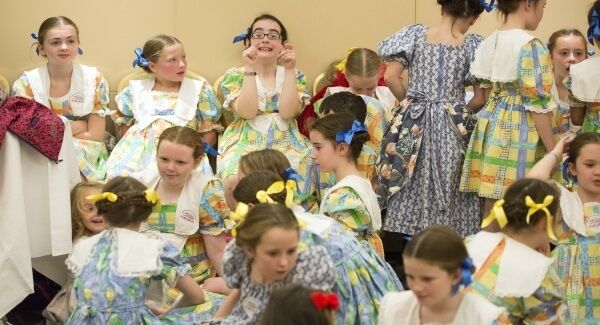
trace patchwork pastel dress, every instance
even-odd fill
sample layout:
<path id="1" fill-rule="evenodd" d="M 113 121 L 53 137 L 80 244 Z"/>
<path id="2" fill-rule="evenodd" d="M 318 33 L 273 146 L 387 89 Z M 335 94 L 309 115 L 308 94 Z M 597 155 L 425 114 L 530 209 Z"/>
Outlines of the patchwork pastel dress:
<path id="1" fill-rule="evenodd" d="M 207 278 L 216 276 L 217 270 L 212 266 L 207 254 L 204 243 L 203 236 L 218 236 L 230 230 L 234 225 L 234 221 L 229 218 L 229 211 L 226 205 L 221 182 L 217 179 L 206 175 L 199 171 L 193 171 L 185 185 L 179 198 L 178 202 L 165 204 L 155 207 L 145 223 L 141 225 L 140 231 L 151 237 L 157 236 L 177 247 L 184 263 L 189 264 L 191 268 L 189 275 L 201 285 Z M 208 292 L 212 306 L 208 306 L 207 302 L 199 306 L 201 314 L 209 311 L 214 314 L 223 300 L 224 296 Z M 178 298 L 180 292 L 173 288 L 163 288 L 163 303 L 169 306 Z M 160 180 L 154 184 L 150 184 L 150 188 L 155 188 Z"/>
<path id="2" fill-rule="evenodd" d="M 466 325 L 470 324 L 485 325 L 509 325 L 511 324 L 507 314 L 503 308 L 494 305 L 488 301 L 481 297 L 471 293 L 466 293 L 459 306 L 454 319 L 451 323 L 444 323 L 444 325 Z M 387 294 L 381 302 L 381 312 L 378 325 L 413 324 L 429 324 L 434 325 L 430 323 L 423 323 L 421 320 L 421 307 L 416 296 L 412 291 L 406 291 L 404 292 Z M 442 324 L 434 323 L 438 325 Z"/>
<path id="3" fill-rule="evenodd" d="M 221 180 L 237 173 L 240 157 L 250 152 L 267 148 L 279 150 L 286 155 L 291 165 L 295 170 L 306 169 L 306 165 L 310 162 L 310 157 L 305 153 L 310 144 L 309 140 L 300 133 L 295 119 L 284 121 L 279 114 L 279 97 L 283 88 L 283 83 L 285 76 L 285 70 L 282 66 L 278 66 L 276 72 L 276 90 L 271 94 L 264 88 L 260 76 L 255 76 L 256 80 L 258 96 L 258 112 L 254 120 L 246 120 L 234 112 L 235 119 L 226 129 L 219 144 L 219 155 L 217 163 L 217 175 Z M 230 103 L 239 96 L 244 78 L 244 68 L 231 68 L 225 74 L 220 87 L 224 95 L 223 108 L 234 111 Z M 304 108 L 310 96 L 306 93 L 306 78 L 302 72 L 296 70 L 296 84 L 299 102 Z M 315 191 L 307 187 L 305 176 L 301 174 L 298 180 L 298 188 L 303 193 L 311 194 Z"/>
<path id="4" fill-rule="evenodd" d="M 600 272 L 600 233 L 589 232 L 586 226 L 586 214 L 589 218 L 594 215 L 594 206 L 597 219 L 600 203 L 588 203 L 584 206 L 576 192 L 571 192 L 559 184 L 561 194 L 560 199 L 560 212 L 558 216 L 555 230 L 558 240 L 557 245 L 552 254 L 555 259 L 553 266 L 566 287 L 566 302 L 569 312 L 560 320 L 565 324 L 596 324 L 600 322 Z"/>
<path id="5" fill-rule="evenodd" d="M 338 222 L 326 216 L 306 213 L 301 207 L 295 205 L 292 209 L 301 227 L 300 236 L 301 243 L 309 247 L 317 245 L 323 246 L 331 258 L 335 267 L 336 279 L 332 291 L 336 293 L 341 301 L 340 308 L 337 309 L 336 324 L 356 324 L 369 325 L 377 323 L 380 308 L 379 304 L 384 295 L 389 292 L 403 291 L 401 283 L 391 266 L 381 257 L 374 250 L 366 241 L 357 239 L 352 232 L 347 230 Z"/>
<path id="6" fill-rule="evenodd" d="M 250 261 L 243 249 L 237 246 L 234 239 L 227 245 L 224 255 L 224 277 L 228 286 L 241 291 L 239 300 L 235 305 L 230 315 L 218 324 L 225 325 L 234 325 L 255 324 L 259 322 L 270 297 L 273 291 L 279 288 L 294 284 L 321 291 L 330 291 L 335 284 L 335 274 L 332 261 L 324 248 L 319 246 L 309 247 L 298 252 L 296 264 L 282 280 L 268 284 L 255 283 L 250 278 Z"/>
<path id="7" fill-rule="evenodd" d="M 475 193 L 483 198 L 498 199 L 502 198 L 506 188 L 517 180 L 525 177 L 527 173 L 546 152 L 533 120 L 533 113 L 552 114 L 556 106 L 552 98 L 551 90 L 554 80 L 549 53 L 543 42 L 520 29 L 496 31 L 480 45 L 470 70 L 473 75 L 482 80 L 482 85 L 491 85 L 491 95 L 486 105 L 478 114 L 478 122 L 471 138 L 465 159 L 460 185 L 460 191 Z"/>
<path id="8" fill-rule="evenodd" d="M 384 255 L 381 239 L 377 233 L 381 228 L 381 211 L 377 202 L 377 198 L 371 187 L 371 183 L 365 178 L 353 175 L 349 175 L 340 180 L 332 187 L 326 191 L 320 206 L 319 214 L 326 215 L 336 220 L 346 229 L 352 232 L 358 239 L 366 242 L 376 251 L 379 256 L 383 257 Z"/>
<path id="9" fill-rule="evenodd" d="M 64 117 L 71 121 L 87 120 L 92 113 L 103 118 L 111 113 L 108 107 L 109 99 L 109 90 L 107 81 L 96 68 L 74 63 L 71 79 L 71 87 L 67 94 L 59 98 L 49 97 L 50 81 L 47 66 L 43 66 L 23 73 L 13 86 L 11 95 L 31 98 L 48 107 L 55 113 Z M 75 151 L 80 172 L 89 180 L 104 180 L 106 171 L 105 164 L 108 157 L 108 152 L 104 142 L 73 138 L 75 143 Z"/>
<path id="10" fill-rule="evenodd" d="M 159 176 L 156 161 L 157 145 L 160 134 L 166 129 L 173 126 L 184 126 L 189 127 L 201 133 L 212 131 L 219 131 L 223 129 L 218 121 L 221 115 L 221 107 L 211 86 L 206 80 L 185 78 L 182 82 L 178 93 L 158 91 L 153 90 L 155 79 L 131 80 L 128 86 L 115 97 L 118 108 L 113 117 L 117 126 L 125 125 L 130 127 L 114 149 L 106 164 L 107 180 L 118 176 L 131 176 L 147 184 L 155 183 Z M 203 170 L 208 176 L 212 174 L 208 160 L 205 155 L 198 169 Z"/>
<path id="11" fill-rule="evenodd" d="M 600 132 L 600 126 L 600 57 L 596 56 L 571 66 L 570 71 L 570 76 L 566 81 L 567 86 L 571 94 L 571 105 L 586 106 L 586 114 L 582 130 L 582 132 Z"/>
<path id="12" fill-rule="evenodd" d="M 174 287 L 179 277 L 189 272 L 189 265 L 183 264 L 175 247 L 159 239 L 151 239 L 140 233 L 121 228 L 111 228 L 96 235 L 81 241 L 76 245 L 72 254 L 66 261 L 68 268 L 75 276 L 73 293 L 77 302 L 74 310 L 68 319 L 67 324 L 161 324 L 165 323 L 182 324 L 193 324 L 197 319 L 189 321 L 187 315 L 177 308 L 160 320 L 144 305 L 145 295 L 150 283 L 151 278 L 162 279 Z M 206 315 L 205 320 L 213 315 Z"/>
<path id="13" fill-rule="evenodd" d="M 548 324 L 560 318 L 566 310 L 566 306 L 563 300 L 565 289 L 561 280 L 551 266 L 553 259 L 547 257 L 501 233 L 491 233 L 483 231 L 471 237 L 467 238 L 466 243 L 469 255 L 473 260 L 476 270 L 470 286 L 466 288 L 467 292 L 478 294 L 497 306 L 505 308 L 510 315 L 511 324 Z"/>
<path id="14" fill-rule="evenodd" d="M 381 208 L 388 208 L 384 226 L 385 231 L 413 235 L 430 226 L 444 225 L 452 228 L 463 236 L 476 233 L 479 229 L 479 216 L 482 202 L 476 195 L 462 193 L 458 191 L 466 145 L 476 120 L 464 102 L 465 88 L 476 81 L 469 69 L 477 47 L 482 41 L 481 35 L 467 34 L 462 45 L 431 44 L 427 42 L 428 27 L 419 24 L 409 26 L 379 43 L 379 55 L 386 61 L 397 61 L 408 69 L 409 83 L 406 98 L 394 113 L 389 127 L 386 131 L 380 149 L 380 160 L 377 165 L 376 190 Z"/>

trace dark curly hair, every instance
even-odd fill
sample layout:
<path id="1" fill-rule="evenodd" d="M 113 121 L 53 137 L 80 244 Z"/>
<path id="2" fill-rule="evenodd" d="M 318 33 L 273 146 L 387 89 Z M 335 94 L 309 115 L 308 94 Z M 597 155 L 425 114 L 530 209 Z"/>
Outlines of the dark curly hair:
<path id="1" fill-rule="evenodd" d="M 531 215 L 529 224 L 525 219 L 529 209 L 526 204 L 526 197 L 530 196 L 533 201 L 541 204 L 548 195 L 552 195 L 554 198 L 552 202 L 547 208 L 552 215 L 556 215 L 559 205 L 559 200 L 560 194 L 557 187 L 545 181 L 527 178 L 518 180 L 507 189 L 503 198 L 505 201 L 503 208 L 508 221 L 506 228 L 516 231 L 528 228 L 532 228 L 541 220 L 546 217 L 545 211 L 540 210 Z"/>

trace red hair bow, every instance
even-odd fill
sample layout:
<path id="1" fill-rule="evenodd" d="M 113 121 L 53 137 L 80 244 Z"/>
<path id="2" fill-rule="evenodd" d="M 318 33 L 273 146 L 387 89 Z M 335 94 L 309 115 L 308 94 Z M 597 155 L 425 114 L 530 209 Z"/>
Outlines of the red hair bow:
<path id="1" fill-rule="evenodd" d="M 319 310 L 328 309 L 335 310 L 339 307 L 340 303 L 338 298 L 336 294 L 331 292 L 330 293 L 320 292 L 314 291 L 316 292 L 311 293 L 310 297 L 312 301 L 314 306 Z"/>

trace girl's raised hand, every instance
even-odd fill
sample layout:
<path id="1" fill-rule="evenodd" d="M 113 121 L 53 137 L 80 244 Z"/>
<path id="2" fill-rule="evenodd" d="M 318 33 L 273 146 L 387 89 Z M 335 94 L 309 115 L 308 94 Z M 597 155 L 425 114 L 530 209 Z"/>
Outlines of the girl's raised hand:
<path id="1" fill-rule="evenodd" d="M 564 154 L 567 151 L 570 144 L 573 140 L 575 136 L 576 135 L 572 133 L 568 133 L 562 137 L 561 138 L 557 143 L 555 146 L 554 151 L 555 151 L 560 155 Z"/>
<path id="2" fill-rule="evenodd" d="M 247 67 L 254 67 L 256 60 L 258 52 L 258 51 L 255 47 L 251 45 L 246 49 L 242 52 L 242 56 L 244 64 Z"/>
<path id="3" fill-rule="evenodd" d="M 281 65 L 285 68 L 291 69 L 295 68 L 296 62 L 295 50 L 294 52 L 293 47 L 290 43 L 289 43 L 285 43 L 284 45 L 284 49 L 277 57 L 278 63 Z"/>

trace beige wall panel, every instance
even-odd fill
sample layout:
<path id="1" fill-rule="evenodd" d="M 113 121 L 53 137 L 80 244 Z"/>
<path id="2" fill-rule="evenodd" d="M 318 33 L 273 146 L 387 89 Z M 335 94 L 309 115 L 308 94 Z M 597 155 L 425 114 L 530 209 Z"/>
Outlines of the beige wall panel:
<path id="1" fill-rule="evenodd" d="M 329 1 L 317 0 L 286 0 L 282 1 L 262 0 L 244 1 L 240 0 L 224 1 L 177 0 L 177 32 L 185 46 L 190 67 L 210 80 L 214 80 L 228 68 L 242 64 L 241 55 L 243 44 L 232 44 L 233 36 L 243 32 L 256 16 L 267 11 L 281 19 L 288 31 L 290 42 L 297 52 L 297 67 L 306 73 L 309 83 L 334 59 L 344 56 L 349 47 L 368 47 L 375 50 L 377 42 L 404 26 L 414 21 L 414 0 L 374 1 L 367 6 L 364 0 Z"/>
<path id="2" fill-rule="evenodd" d="M 537 30 L 532 33 L 546 42 L 550 35 L 555 31 L 564 28 L 577 28 L 585 35 L 587 28 L 587 12 L 593 1 L 589 0 L 547 0 L 544 16 Z M 416 21 L 428 25 L 433 25 L 438 23 L 440 19 L 440 7 L 435 0 L 416 0 Z M 497 29 L 501 22 L 501 18 L 498 11 L 496 10 L 490 13 L 484 12 L 470 31 L 476 33 L 487 36 Z M 491 1 L 487 0 L 488 4 Z"/>

